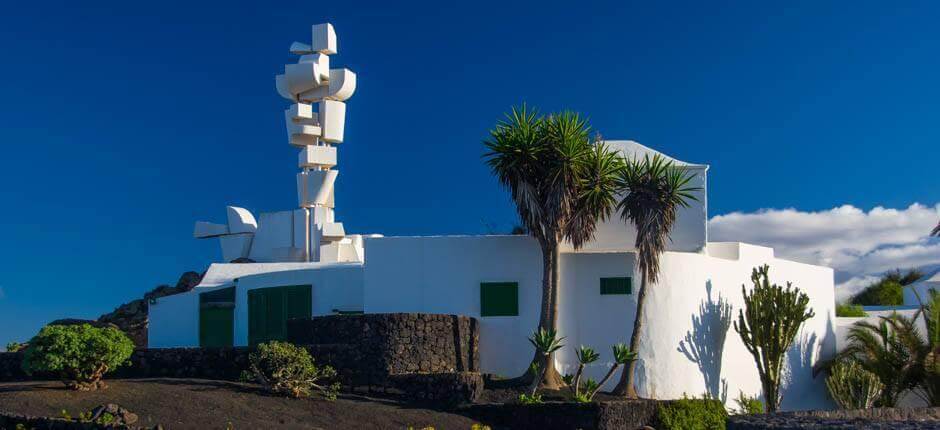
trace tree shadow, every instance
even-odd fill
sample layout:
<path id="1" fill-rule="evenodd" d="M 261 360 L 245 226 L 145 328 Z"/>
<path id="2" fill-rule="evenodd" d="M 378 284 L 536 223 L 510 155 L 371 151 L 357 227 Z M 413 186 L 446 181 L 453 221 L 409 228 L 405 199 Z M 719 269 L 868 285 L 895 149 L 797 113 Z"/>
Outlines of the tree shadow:
<path id="1" fill-rule="evenodd" d="M 722 361 L 725 341 L 731 322 L 731 306 L 719 293 L 717 298 L 712 297 L 712 283 L 710 279 L 705 285 L 707 294 L 706 300 L 701 301 L 698 314 L 692 316 L 692 329 L 679 344 L 677 350 L 685 355 L 685 357 L 697 365 L 703 377 L 707 394 L 723 402 L 727 401 L 727 381 L 721 377 Z"/>

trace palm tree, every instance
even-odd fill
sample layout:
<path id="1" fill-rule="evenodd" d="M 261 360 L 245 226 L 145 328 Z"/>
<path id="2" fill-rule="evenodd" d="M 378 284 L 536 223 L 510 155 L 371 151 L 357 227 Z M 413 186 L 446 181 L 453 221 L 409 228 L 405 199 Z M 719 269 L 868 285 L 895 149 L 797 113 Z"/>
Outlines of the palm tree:
<path id="1" fill-rule="evenodd" d="M 916 389 L 924 378 L 924 362 L 930 352 L 930 347 L 917 330 L 915 319 L 896 314 L 882 318 L 877 325 L 866 321 L 858 321 L 850 328 L 847 338 L 849 345 L 838 354 L 830 364 L 846 361 L 856 362 L 864 369 L 876 375 L 884 386 L 879 402 L 879 406 L 894 407 L 903 394 Z"/>
<path id="2" fill-rule="evenodd" d="M 636 313 L 629 347 L 631 352 L 636 352 L 639 348 L 644 306 L 648 286 L 658 281 L 661 255 L 666 251 L 667 241 L 677 218 L 677 212 L 680 207 L 688 207 L 690 201 L 698 199 L 693 193 L 701 189 L 690 185 L 693 175 L 683 168 L 674 165 L 673 162 L 657 154 L 652 157 L 646 156 L 642 161 L 634 159 L 628 163 L 622 171 L 618 182 L 624 195 L 617 207 L 623 220 L 633 224 L 636 229 L 635 247 L 637 251 L 637 264 L 641 274 Z M 614 394 L 637 398 L 634 381 L 636 365 L 636 360 L 632 360 L 622 374 L 619 382 L 614 390 Z"/>
<path id="3" fill-rule="evenodd" d="M 940 223 L 938 223 L 938 225 L 932 230 L 931 235 L 936 236 L 940 236 Z"/>
<path id="4" fill-rule="evenodd" d="M 598 223 L 609 218 L 616 203 L 617 175 L 623 164 L 621 158 L 607 148 L 599 138 L 590 139 L 591 128 L 579 114 L 568 112 L 544 117 L 524 106 L 513 109 L 490 133 L 490 138 L 484 142 L 488 152 L 483 156 L 501 184 L 508 188 L 523 227 L 540 244 L 543 260 L 543 277 L 539 329 L 557 331 L 559 259 L 559 245 L 567 240 L 576 250 L 592 239 Z M 544 355 L 536 354 L 533 358 L 543 373 L 542 386 L 549 388 L 559 388 L 565 384 L 555 368 L 553 354 Z"/>

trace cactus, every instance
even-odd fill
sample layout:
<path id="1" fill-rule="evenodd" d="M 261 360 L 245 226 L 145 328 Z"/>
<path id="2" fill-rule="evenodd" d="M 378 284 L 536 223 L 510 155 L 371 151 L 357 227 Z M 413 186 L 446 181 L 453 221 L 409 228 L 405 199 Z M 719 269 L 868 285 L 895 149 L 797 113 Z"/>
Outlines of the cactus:
<path id="1" fill-rule="evenodd" d="M 829 375 L 826 380 L 826 385 L 831 396 L 841 409 L 867 409 L 873 407 L 880 396 L 884 386 L 876 375 L 866 370 L 855 361 L 847 360 L 835 364 L 831 367 Z"/>
<path id="2" fill-rule="evenodd" d="M 755 360 L 761 381 L 767 413 L 776 412 L 781 400 L 780 387 L 785 356 L 804 322 L 815 315 L 812 309 L 808 307 L 809 300 L 808 296 L 788 282 L 785 288 L 769 282 L 769 265 L 753 268 L 751 279 L 755 286 L 749 295 L 745 286 L 741 285 L 746 307 L 739 311 L 738 321 L 734 321 L 734 328 L 739 334 L 744 344 Z"/>

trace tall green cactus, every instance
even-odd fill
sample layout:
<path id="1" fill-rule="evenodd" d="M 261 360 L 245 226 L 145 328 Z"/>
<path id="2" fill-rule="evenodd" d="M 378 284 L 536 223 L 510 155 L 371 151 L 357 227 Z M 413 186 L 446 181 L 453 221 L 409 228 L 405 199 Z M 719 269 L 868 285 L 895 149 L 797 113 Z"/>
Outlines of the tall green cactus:
<path id="1" fill-rule="evenodd" d="M 748 350 L 754 357 L 761 381 L 767 413 L 777 412 L 781 399 L 779 391 L 785 356 L 804 322 L 815 315 L 812 309 L 808 307 L 809 300 L 808 296 L 788 282 L 786 288 L 770 283 L 768 277 L 769 265 L 753 268 L 751 279 L 754 287 L 749 294 L 743 284 L 742 288 L 745 304 L 744 310 L 739 310 L 738 321 L 734 322 L 734 327 Z"/>
<path id="2" fill-rule="evenodd" d="M 872 407 L 879 398 L 884 387 L 877 375 L 866 370 L 859 364 L 851 359 L 836 363 L 831 367 L 829 375 L 826 380 L 826 385 L 831 396 L 842 409 L 867 409 Z"/>

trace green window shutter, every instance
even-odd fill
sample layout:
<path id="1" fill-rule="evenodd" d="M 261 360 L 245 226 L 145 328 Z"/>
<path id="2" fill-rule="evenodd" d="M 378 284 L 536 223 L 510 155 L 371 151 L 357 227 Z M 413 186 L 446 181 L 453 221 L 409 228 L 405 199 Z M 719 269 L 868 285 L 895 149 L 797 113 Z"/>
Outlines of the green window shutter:
<path id="1" fill-rule="evenodd" d="M 312 316 L 312 287 L 307 285 L 291 286 L 254 289 L 248 291 L 249 319 L 249 344 L 252 345 L 273 340 L 285 340 L 287 336 L 287 320 L 293 318 L 308 318 Z"/>
<path id="2" fill-rule="evenodd" d="M 518 316 L 518 283 L 514 282 L 489 282 L 480 284 L 481 312 L 481 317 L 500 316 Z"/>
<path id="3" fill-rule="evenodd" d="M 612 277 L 608 278 L 600 278 L 600 295 L 619 295 L 632 294 L 632 278 L 628 277 Z"/>
<path id="4" fill-rule="evenodd" d="M 287 309 L 287 319 L 302 318 L 310 318 L 312 315 L 312 308 L 311 285 L 299 285 L 295 286 L 285 287 L 286 291 Z"/>
<path id="5" fill-rule="evenodd" d="M 227 347 L 233 345 L 233 337 L 234 309 L 230 307 L 226 308 L 220 307 L 205 307 L 200 309 L 200 331 L 199 335 L 201 347 Z"/>

